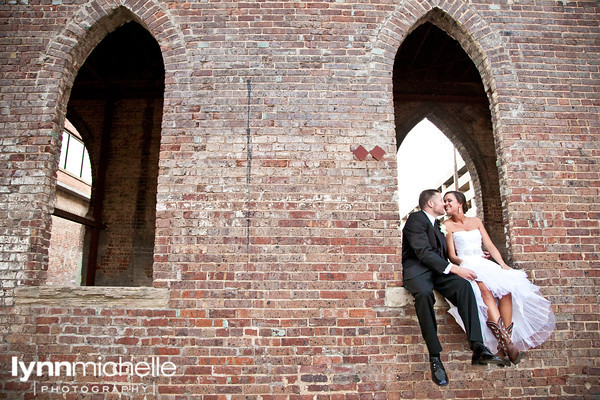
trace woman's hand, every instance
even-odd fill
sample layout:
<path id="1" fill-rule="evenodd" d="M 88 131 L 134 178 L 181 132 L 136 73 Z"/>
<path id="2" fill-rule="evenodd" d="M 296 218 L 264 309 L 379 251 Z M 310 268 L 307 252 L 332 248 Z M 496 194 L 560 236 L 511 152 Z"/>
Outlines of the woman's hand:
<path id="1" fill-rule="evenodd" d="M 513 268 L 512 268 L 506 264 L 504 264 L 500 266 L 505 270 L 513 270 Z"/>

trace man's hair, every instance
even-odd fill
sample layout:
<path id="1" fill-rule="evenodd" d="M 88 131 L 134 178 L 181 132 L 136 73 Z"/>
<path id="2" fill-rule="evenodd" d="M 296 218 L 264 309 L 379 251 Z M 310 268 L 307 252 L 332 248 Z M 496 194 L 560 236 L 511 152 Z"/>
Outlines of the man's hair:
<path id="1" fill-rule="evenodd" d="M 419 197 L 419 207 L 422 209 L 427 205 L 428 201 L 432 199 L 436 194 L 441 194 L 440 190 L 434 189 L 429 189 L 422 191 Z"/>

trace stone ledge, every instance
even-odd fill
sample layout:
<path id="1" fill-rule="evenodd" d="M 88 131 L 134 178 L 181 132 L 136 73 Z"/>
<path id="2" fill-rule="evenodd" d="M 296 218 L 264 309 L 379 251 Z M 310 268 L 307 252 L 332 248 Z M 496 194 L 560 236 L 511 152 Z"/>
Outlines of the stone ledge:
<path id="1" fill-rule="evenodd" d="M 82 307 L 100 307 L 105 308 L 120 307 L 140 309 L 163 309 L 168 307 L 168 289 L 164 288 L 140 287 L 102 287 L 80 286 L 29 286 L 15 288 L 15 306 L 52 306 L 63 307 L 67 306 Z"/>
<path id="2" fill-rule="evenodd" d="M 410 292 L 403 287 L 387 287 L 385 295 L 385 306 L 392 308 L 399 308 L 408 306 L 408 305 L 412 306 L 414 303 L 414 299 Z M 434 290 L 436 300 L 435 307 L 438 308 L 449 308 L 449 306 L 445 299 L 441 294 Z"/>

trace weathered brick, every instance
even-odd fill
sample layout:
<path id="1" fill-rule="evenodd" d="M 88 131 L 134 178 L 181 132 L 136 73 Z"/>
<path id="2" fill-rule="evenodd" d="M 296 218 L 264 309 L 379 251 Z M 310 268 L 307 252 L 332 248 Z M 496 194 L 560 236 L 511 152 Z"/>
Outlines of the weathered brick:
<path id="1" fill-rule="evenodd" d="M 599 258 L 599 94 L 598 4 L 594 2 L 427 1 L 172 2 L 129 2 L 120 8 L 106 0 L 74 1 L 48 5 L 15 0 L 1 6 L 0 104 L 0 266 L 2 353 L 0 398 L 31 398 L 31 385 L 18 382 L 6 368 L 14 354 L 26 361 L 91 355 L 145 357 L 156 355 L 177 365 L 177 377 L 156 380 L 159 398 L 340 400 L 418 398 L 594 398 L 600 395 L 597 364 Z M 491 236 L 515 267 L 523 268 L 553 304 L 558 323 L 553 337 L 516 368 L 482 370 L 471 367 L 464 335 L 440 305 L 438 319 L 452 385 L 440 392 L 430 383 L 426 352 L 410 299 L 396 299 L 402 277 L 396 196 L 404 196 L 395 176 L 397 140 L 425 116 L 435 120 L 478 174 L 475 186 Z M 93 168 L 98 171 L 104 108 L 103 100 L 70 100 L 79 69 L 108 32 L 131 20 L 141 22 L 158 44 L 165 73 L 163 99 L 131 98 L 117 100 L 112 148 L 107 157 L 110 173 L 104 223 L 117 228 L 106 242 L 98 267 L 100 285 L 121 284 L 141 264 L 136 284 L 168 290 L 164 305 L 107 287 L 103 303 L 57 291 L 54 298 L 25 303 L 16 294 L 20 288 L 69 283 L 78 264 L 67 259 L 69 244 L 83 234 L 65 224 L 63 240 L 58 240 L 59 218 L 51 215 L 56 203 L 56 166 L 64 117 L 85 121 L 82 137 L 94 155 Z M 457 40 L 481 77 L 487 102 L 483 105 L 394 101 L 394 63 L 397 50 L 423 16 Z M 386 156 L 357 159 L 352 150 L 382 148 Z M 143 135 L 150 106 L 155 110 L 151 136 Z"/>

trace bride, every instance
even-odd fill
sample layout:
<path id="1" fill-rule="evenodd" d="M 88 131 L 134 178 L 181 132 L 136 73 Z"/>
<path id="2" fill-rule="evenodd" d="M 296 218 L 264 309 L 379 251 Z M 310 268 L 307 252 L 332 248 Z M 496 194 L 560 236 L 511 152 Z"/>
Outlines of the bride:
<path id="1" fill-rule="evenodd" d="M 554 329 L 555 321 L 550 302 L 540 295 L 539 288 L 528 280 L 525 271 L 511 269 L 503 260 L 499 252 L 492 242 L 479 218 L 464 216 L 468 208 L 465 196 L 460 192 L 452 191 L 446 193 L 444 197 L 446 213 L 452 217 L 443 223 L 447 231 L 446 239 L 450 261 L 475 272 L 477 276 L 476 280 L 471 282 L 476 297 L 485 345 L 490 348 L 498 348 L 498 356 L 505 360 L 506 365 L 519 363 L 523 357 L 525 350 L 538 346 L 547 340 Z M 456 308 L 451 304 L 450 312 L 462 327 L 462 322 Z M 481 244 L 485 246 L 494 262 L 485 258 Z M 484 320 L 486 325 L 490 329 L 485 329 Z"/>

